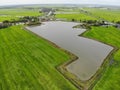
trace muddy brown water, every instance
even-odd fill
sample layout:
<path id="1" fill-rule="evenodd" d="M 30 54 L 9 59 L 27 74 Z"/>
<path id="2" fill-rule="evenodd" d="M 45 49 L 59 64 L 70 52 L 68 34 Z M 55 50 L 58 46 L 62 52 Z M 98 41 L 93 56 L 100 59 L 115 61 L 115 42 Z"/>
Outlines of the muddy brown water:
<path id="1" fill-rule="evenodd" d="M 85 29 L 73 29 L 72 27 L 78 24 L 79 23 L 69 22 L 55 21 L 52 21 L 48 22 L 44 22 L 44 24 L 40 26 L 31 27 L 27 27 L 29 30 L 49 40 L 59 46 L 66 50 L 70 51 L 71 52 L 80 58 L 78 59 L 67 66 L 66 67 L 67 70 L 71 73 L 72 73 L 77 76 L 80 80 L 84 80 L 84 81 L 89 79 L 94 75 L 101 65 L 104 60 L 107 56 L 113 49 L 113 47 L 107 45 L 94 40 L 93 40 L 78 36 L 79 35 L 84 32 L 85 32 Z"/>

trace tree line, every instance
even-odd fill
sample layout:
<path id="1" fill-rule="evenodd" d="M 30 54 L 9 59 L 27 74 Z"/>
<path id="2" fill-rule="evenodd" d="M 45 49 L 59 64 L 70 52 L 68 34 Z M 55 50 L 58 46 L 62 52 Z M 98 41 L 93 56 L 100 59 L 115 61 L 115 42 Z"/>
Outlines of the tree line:
<path id="1" fill-rule="evenodd" d="M 14 19 L 8 20 L 4 20 L 4 21 L 0 23 L 0 30 L 2 28 L 6 28 L 13 25 L 23 24 L 27 25 L 31 25 L 40 24 L 39 19 L 39 17 L 31 16 L 25 16 L 23 17 L 22 17 L 16 20 Z"/>

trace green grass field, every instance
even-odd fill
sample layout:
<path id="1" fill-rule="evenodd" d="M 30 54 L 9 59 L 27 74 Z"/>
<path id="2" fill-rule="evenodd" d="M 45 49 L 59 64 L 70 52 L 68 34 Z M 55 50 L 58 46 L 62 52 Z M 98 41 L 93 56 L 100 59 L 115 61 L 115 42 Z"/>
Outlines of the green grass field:
<path id="1" fill-rule="evenodd" d="M 57 13 L 56 18 L 60 18 L 64 19 L 64 18 L 70 21 L 73 19 L 78 20 L 76 21 L 85 20 L 98 20 L 96 18 L 86 15 L 82 13 L 78 14 L 58 14 Z"/>
<path id="2" fill-rule="evenodd" d="M 104 27 L 92 27 L 92 30 L 90 30 L 85 33 L 84 34 L 83 36 L 94 39 L 98 40 L 102 42 L 107 43 L 116 47 L 119 48 L 119 52 L 118 50 L 114 55 L 114 61 L 112 65 L 108 65 L 108 66 L 104 74 L 100 80 L 95 86 L 93 90 L 120 90 L 120 67 L 119 69 L 120 65 L 120 39 L 119 41 L 120 37 L 120 29 L 117 29 L 113 27 L 106 28 Z"/>
<path id="3" fill-rule="evenodd" d="M 9 20 L 14 19 L 18 19 L 19 17 L 28 16 L 39 16 L 42 14 L 38 12 L 40 11 L 37 9 L 25 9 L 17 8 L 15 9 L 0 9 L 0 21 Z"/>
<path id="4" fill-rule="evenodd" d="M 47 41 L 43 39 L 28 31 L 23 30 L 22 27 L 24 26 L 13 26 L 8 28 L 0 30 L 0 90 L 77 90 L 76 88 L 57 71 L 55 67 L 69 60 L 71 56 L 67 54 L 63 51 L 55 47 Z"/>
<path id="5" fill-rule="evenodd" d="M 90 12 L 94 15 L 109 21 L 114 21 L 115 22 L 120 21 L 120 10 L 109 9 L 105 9 L 93 8 L 85 8 L 85 10 Z"/>

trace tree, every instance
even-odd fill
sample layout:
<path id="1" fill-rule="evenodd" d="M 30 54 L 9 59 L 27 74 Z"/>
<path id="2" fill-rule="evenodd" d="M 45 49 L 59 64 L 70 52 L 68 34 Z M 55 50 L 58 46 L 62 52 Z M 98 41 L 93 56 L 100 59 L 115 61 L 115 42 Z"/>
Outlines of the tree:
<path id="1" fill-rule="evenodd" d="M 4 27 L 5 26 L 10 26 L 11 25 L 10 22 L 11 21 L 5 20 L 3 22 Z"/>
<path id="2" fill-rule="evenodd" d="M 72 22 L 76 21 L 73 17 Z"/>
<path id="3" fill-rule="evenodd" d="M 115 22 L 118 24 L 120 24 L 120 21 Z"/>

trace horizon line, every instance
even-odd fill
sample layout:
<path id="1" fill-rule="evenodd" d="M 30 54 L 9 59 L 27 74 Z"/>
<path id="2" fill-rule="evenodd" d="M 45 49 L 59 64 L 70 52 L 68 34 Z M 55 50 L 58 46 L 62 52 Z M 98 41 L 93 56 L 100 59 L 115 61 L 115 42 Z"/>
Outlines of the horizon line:
<path id="1" fill-rule="evenodd" d="M 120 5 L 116 4 L 98 4 L 92 3 L 94 4 L 90 3 L 92 4 L 86 3 L 38 3 L 40 4 L 36 3 L 32 4 L 28 3 L 29 4 L 26 3 L 22 3 L 24 4 L 3 4 L 5 5 L 0 4 L 0 6 L 14 6 L 18 5 L 16 6 L 23 5 L 65 5 L 63 4 L 70 5 L 100 5 L 113 6 L 120 6 Z"/>

